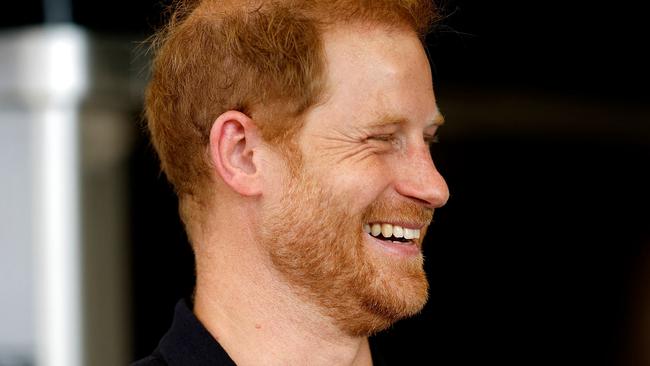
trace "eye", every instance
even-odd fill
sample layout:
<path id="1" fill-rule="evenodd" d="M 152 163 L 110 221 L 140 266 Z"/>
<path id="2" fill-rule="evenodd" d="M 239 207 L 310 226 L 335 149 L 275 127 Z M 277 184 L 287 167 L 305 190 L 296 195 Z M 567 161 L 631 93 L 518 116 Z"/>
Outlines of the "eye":
<path id="1" fill-rule="evenodd" d="M 401 144 L 398 136 L 394 134 L 377 134 L 369 136 L 366 140 L 377 148 L 383 151 L 387 151 L 399 148 Z"/>
<path id="2" fill-rule="evenodd" d="M 374 135 L 370 136 L 367 140 L 373 141 L 377 141 L 381 143 L 384 143 L 394 145 L 398 145 L 399 143 L 398 137 L 394 134 L 377 134 L 379 135 Z"/>
<path id="3" fill-rule="evenodd" d="M 385 142 L 393 142 L 395 139 L 393 135 L 391 134 L 383 134 L 381 135 L 377 135 L 371 136 L 367 139 L 372 140 L 373 140 Z"/>

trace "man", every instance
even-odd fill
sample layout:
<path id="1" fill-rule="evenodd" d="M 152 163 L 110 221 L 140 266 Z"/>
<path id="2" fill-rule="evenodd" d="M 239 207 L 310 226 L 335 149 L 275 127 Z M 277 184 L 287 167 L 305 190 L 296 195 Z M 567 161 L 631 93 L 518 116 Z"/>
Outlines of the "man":
<path id="1" fill-rule="evenodd" d="M 147 116 L 153 142 L 167 176 L 179 195 L 180 213 L 195 253 L 197 282 L 193 301 L 179 302 L 172 327 L 153 355 L 135 365 L 369 365 L 381 363 L 368 337 L 421 310 L 427 299 L 428 284 L 423 270 L 422 239 L 435 209 L 444 205 L 449 195 L 447 186 L 435 168 L 428 147 L 442 121 L 433 93 L 430 69 L 421 40 L 435 17 L 432 3 L 417 0 L 337 1 L 204 1 L 180 5 L 160 40 L 147 97 Z"/>

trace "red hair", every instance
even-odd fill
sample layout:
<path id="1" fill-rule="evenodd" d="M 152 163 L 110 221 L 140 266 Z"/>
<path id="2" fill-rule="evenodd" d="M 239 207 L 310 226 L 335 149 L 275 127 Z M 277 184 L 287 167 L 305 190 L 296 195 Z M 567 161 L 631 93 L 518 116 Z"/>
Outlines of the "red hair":
<path id="1" fill-rule="evenodd" d="M 413 30 L 422 38 L 438 15 L 431 0 L 278 0 L 274 1 L 254 0 L 194 0 L 177 2 L 173 8 L 169 24 L 154 37 L 155 56 L 151 79 L 146 94 L 146 115 L 153 144 L 159 156 L 162 168 L 182 201 L 190 197 L 200 203 L 210 182 L 210 164 L 207 152 L 211 127 L 217 116 L 229 110 L 238 110 L 251 117 L 267 141 L 279 144 L 294 136 L 301 126 L 300 116 L 318 101 L 325 88 L 325 71 L 321 35 L 329 27 L 350 23 L 365 23 Z"/>

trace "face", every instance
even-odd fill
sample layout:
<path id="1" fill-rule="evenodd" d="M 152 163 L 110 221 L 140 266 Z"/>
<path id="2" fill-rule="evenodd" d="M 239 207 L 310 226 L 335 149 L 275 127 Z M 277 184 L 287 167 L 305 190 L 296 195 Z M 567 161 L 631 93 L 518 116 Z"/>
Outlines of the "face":
<path id="1" fill-rule="evenodd" d="M 315 304 L 344 331 L 353 336 L 366 336 L 386 328 L 397 320 L 420 312 L 427 299 L 428 284 L 423 270 L 422 239 L 436 208 L 445 204 L 449 194 L 446 184 L 435 168 L 430 155 L 428 141 L 434 136 L 441 121 L 434 97 L 428 60 L 417 37 L 410 32 L 346 28 L 326 33 L 324 40 L 329 89 L 324 102 L 309 112 L 297 139 L 302 162 L 297 169 L 278 168 L 272 176 L 277 184 L 265 199 L 261 221 L 262 235 L 261 242 L 266 245 L 274 267 L 304 300 Z"/>

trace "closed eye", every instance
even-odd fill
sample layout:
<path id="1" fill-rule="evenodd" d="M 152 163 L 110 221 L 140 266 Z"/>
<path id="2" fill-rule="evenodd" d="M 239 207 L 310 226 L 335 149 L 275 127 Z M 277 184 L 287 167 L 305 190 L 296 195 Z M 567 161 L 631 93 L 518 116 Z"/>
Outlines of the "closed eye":
<path id="1" fill-rule="evenodd" d="M 387 152 L 399 147 L 400 143 L 399 138 L 394 134 L 379 134 L 375 135 L 369 136 L 366 140 L 377 148 L 382 152 Z"/>
<path id="2" fill-rule="evenodd" d="M 372 140 L 387 142 L 391 142 L 394 140 L 394 136 L 391 134 L 385 134 L 383 135 L 377 135 L 371 136 L 367 139 Z"/>

